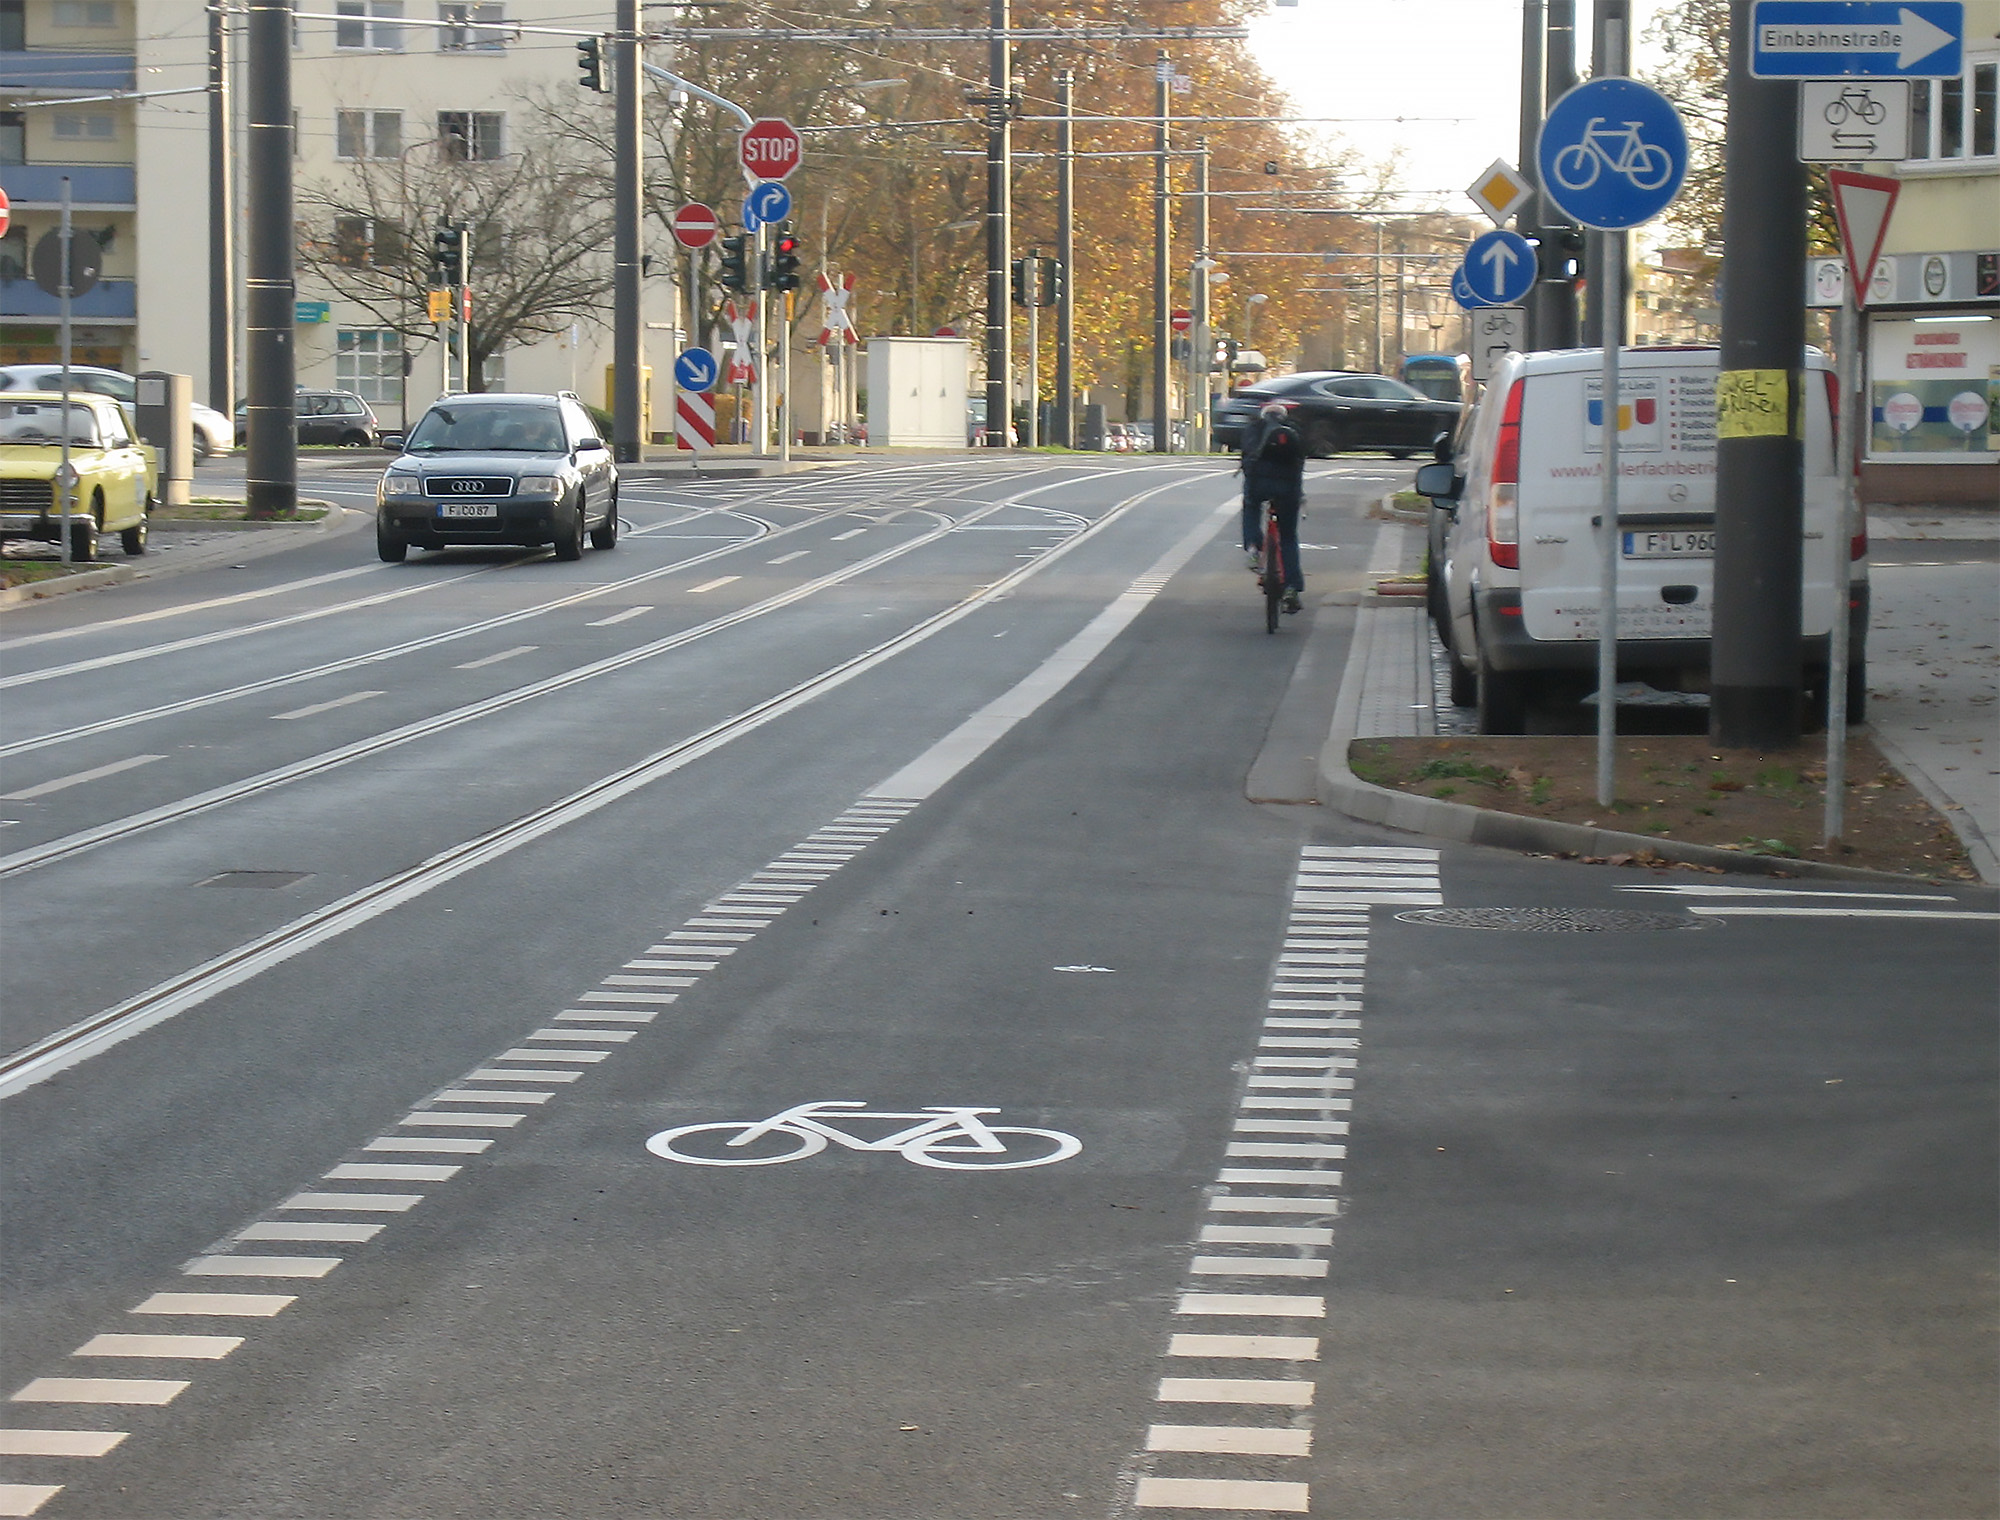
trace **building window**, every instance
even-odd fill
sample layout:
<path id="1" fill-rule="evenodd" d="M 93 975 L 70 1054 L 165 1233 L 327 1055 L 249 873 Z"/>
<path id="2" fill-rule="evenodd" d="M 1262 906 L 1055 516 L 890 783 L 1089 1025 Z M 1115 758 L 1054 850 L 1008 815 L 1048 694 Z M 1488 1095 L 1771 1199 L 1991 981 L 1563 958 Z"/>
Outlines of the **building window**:
<path id="1" fill-rule="evenodd" d="M 116 24 L 115 7 L 111 0 L 55 0 L 52 9 L 52 25 L 59 29 L 103 29 L 112 27 Z"/>
<path id="2" fill-rule="evenodd" d="M 52 129 L 54 138 L 70 141 L 86 140 L 103 141 L 113 139 L 116 134 L 116 122 L 111 114 L 89 113 L 57 112 L 53 114 Z"/>
<path id="3" fill-rule="evenodd" d="M 341 264 L 356 267 L 394 267 L 402 262 L 404 255 L 403 240 L 400 227 L 393 222 L 364 217 L 337 217 L 334 221 L 333 261 Z"/>
<path id="4" fill-rule="evenodd" d="M 1912 80 L 1911 158 L 1921 160 L 1946 160 L 1995 157 L 2000 151 L 1995 129 L 2000 127 L 2000 105 L 1996 105 L 1996 90 L 2000 88 L 2000 59 L 1973 59 L 1961 77 L 1941 80 Z"/>
<path id="5" fill-rule="evenodd" d="M 485 3 L 481 0 L 468 0 L 468 3 L 445 3 L 439 5 L 439 20 L 449 24 L 438 31 L 439 49 L 443 51 L 504 51 L 508 36 L 504 29 L 505 7 L 503 3 Z"/>
<path id="6" fill-rule="evenodd" d="M 336 156 L 344 160 L 400 158 L 402 151 L 402 118 L 400 112 L 344 110 L 336 112 Z"/>
<path id="7" fill-rule="evenodd" d="M 337 333 L 336 382 L 338 389 L 349 391 L 372 403 L 393 403 L 400 399 L 404 370 L 403 335 L 386 329 L 343 330 Z"/>
<path id="8" fill-rule="evenodd" d="M 441 154 L 446 160 L 455 162 L 496 160 L 502 157 L 504 115 L 500 113 L 468 112 L 440 112 L 438 116 L 438 138 Z"/>
<path id="9" fill-rule="evenodd" d="M 26 139 L 24 114 L 17 112 L 0 112 L 0 165 L 22 165 L 26 163 L 25 145 Z"/>
<path id="10" fill-rule="evenodd" d="M 395 24 L 404 14 L 402 0 L 337 0 L 336 13 L 343 18 L 335 23 L 335 46 L 340 49 L 385 51 L 401 51 L 403 44 L 403 28 Z"/>
<path id="11" fill-rule="evenodd" d="M 24 0 L 0 0 L 0 52 L 19 52 L 26 50 Z"/>

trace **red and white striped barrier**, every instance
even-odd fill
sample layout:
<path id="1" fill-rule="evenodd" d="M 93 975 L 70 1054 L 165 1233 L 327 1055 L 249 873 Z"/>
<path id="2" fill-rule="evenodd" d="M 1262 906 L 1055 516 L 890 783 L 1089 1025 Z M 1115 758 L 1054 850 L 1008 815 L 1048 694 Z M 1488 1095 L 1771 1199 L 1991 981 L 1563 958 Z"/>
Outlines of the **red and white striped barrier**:
<path id="1" fill-rule="evenodd" d="M 676 441 L 678 449 L 698 452 L 713 449 L 715 441 L 715 412 L 712 398 L 708 394 L 682 391 L 677 394 Z"/>

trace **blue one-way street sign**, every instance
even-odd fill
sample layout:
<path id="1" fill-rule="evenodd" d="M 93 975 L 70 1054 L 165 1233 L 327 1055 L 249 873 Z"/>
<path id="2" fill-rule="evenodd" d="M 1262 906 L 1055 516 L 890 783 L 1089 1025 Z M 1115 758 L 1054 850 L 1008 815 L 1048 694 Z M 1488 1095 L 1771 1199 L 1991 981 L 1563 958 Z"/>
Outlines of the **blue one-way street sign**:
<path id="1" fill-rule="evenodd" d="M 1488 305 L 1511 305 L 1525 295 L 1535 281 L 1536 259 L 1533 247 L 1519 234 L 1505 230 L 1495 230 L 1482 235 L 1469 246 L 1462 265 L 1469 288 Z"/>
<path id="2" fill-rule="evenodd" d="M 1954 77 L 1962 72 L 1963 0 L 1753 0 L 1751 74 L 1762 78 L 1821 78 L 1845 76 Z"/>

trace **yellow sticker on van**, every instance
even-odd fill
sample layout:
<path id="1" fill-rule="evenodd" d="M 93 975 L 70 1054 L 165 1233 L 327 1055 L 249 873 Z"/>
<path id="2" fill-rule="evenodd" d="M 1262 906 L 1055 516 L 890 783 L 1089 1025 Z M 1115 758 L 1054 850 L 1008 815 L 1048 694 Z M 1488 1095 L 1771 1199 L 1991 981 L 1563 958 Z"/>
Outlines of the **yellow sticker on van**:
<path id="1" fill-rule="evenodd" d="M 1778 368 L 1721 371 L 1717 381 L 1717 432 L 1719 438 L 1785 437 L 1794 434 L 1791 401 L 1795 393 L 1790 372 Z"/>

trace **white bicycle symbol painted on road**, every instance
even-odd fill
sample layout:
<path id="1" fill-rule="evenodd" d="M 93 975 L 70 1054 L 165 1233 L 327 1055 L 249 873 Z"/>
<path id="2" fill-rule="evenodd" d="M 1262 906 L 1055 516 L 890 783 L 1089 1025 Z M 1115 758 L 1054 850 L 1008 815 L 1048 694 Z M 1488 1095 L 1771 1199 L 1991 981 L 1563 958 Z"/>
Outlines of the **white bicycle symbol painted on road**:
<path id="1" fill-rule="evenodd" d="M 702 1166 L 749 1166 L 781 1164 L 819 1154 L 830 1141 L 855 1151 L 896 1151 L 913 1164 L 942 1169 L 1015 1169 L 1047 1165 L 1079 1154 L 1082 1141 L 1062 1131 L 986 1124 L 984 1116 L 1000 1113 L 999 1109 L 934 1104 L 918 1111 L 871 1111 L 864 1102 L 843 1100 L 802 1103 L 762 1121 L 714 1121 L 680 1126 L 656 1133 L 646 1141 L 646 1150 L 665 1159 Z M 858 1121 L 908 1125 L 871 1139 L 836 1126 Z"/>
<path id="2" fill-rule="evenodd" d="M 1674 158 L 1666 149 L 1645 143 L 1640 135 L 1641 121 L 1626 121 L 1621 131 L 1606 128 L 1602 117 L 1592 117 L 1580 140 L 1561 149 L 1553 159 L 1553 172 L 1561 187 L 1574 191 L 1583 190 L 1595 182 L 1605 167 L 1629 181 L 1637 190 L 1650 191 L 1665 185 L 1674 172 Z"/>

